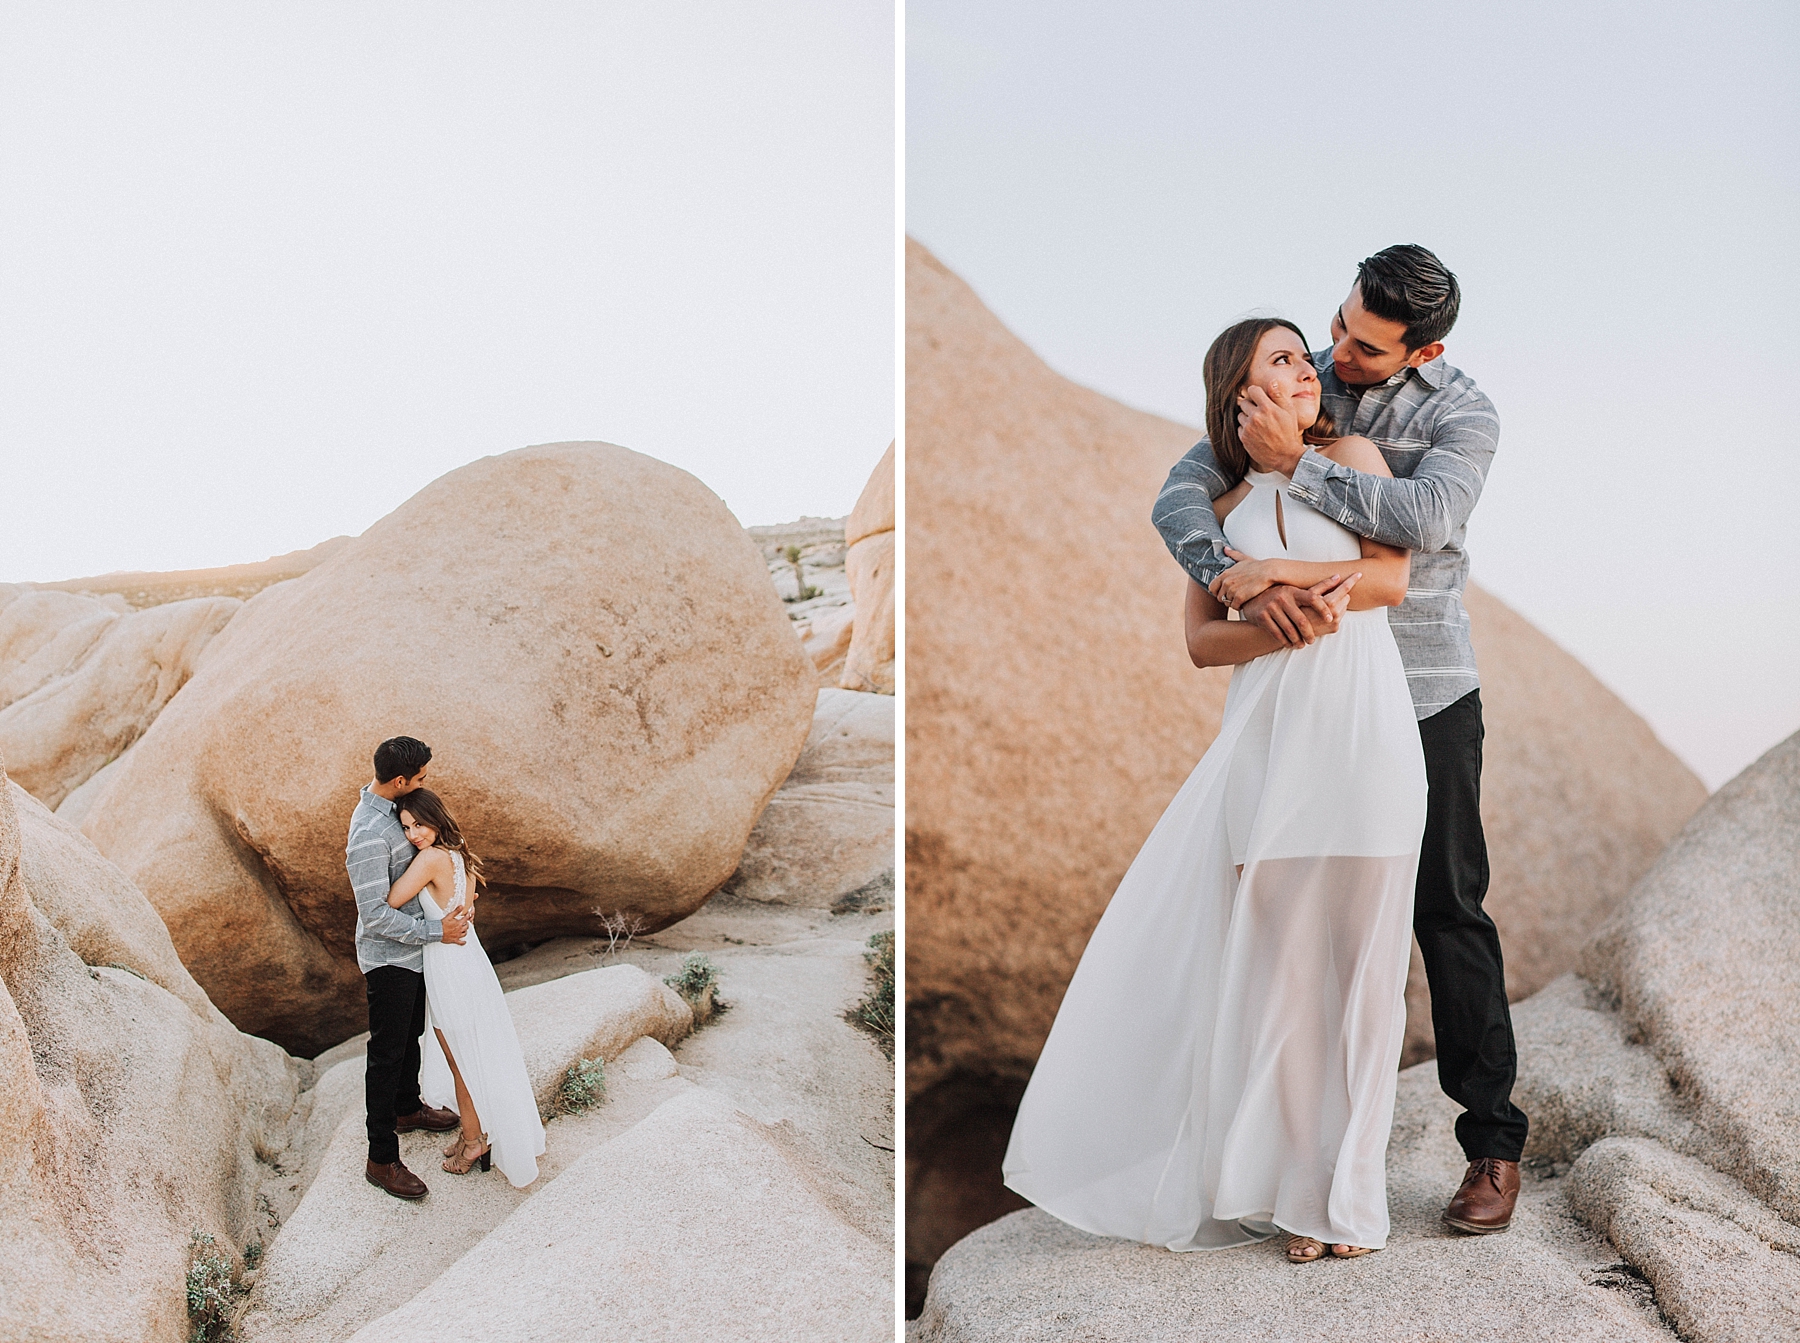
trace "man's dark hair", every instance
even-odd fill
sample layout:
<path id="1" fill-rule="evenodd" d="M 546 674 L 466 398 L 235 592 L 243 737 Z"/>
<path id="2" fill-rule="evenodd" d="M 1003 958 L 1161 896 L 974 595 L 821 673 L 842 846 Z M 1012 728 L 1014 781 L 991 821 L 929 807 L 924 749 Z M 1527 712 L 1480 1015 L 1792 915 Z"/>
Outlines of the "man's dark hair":
<path id="1" fill-rule="evenodd" d="M 412 778 L 431 760 L 432 751 L 427 745 L 411 737 L 400 736 L 383 741 L 375 750 L 374 761 L 377 782 L 384 784 L 396 778 Z"/>
<path id="2" fill-rule="evenodd" d="M 1454 326 L 1459 311 L 1460 289 L 1455 276 L 1426 247 L 1411 244 L 1388 247 L 1359 263 L 1357 280 L 1363 308 L 1378 318 L 1406 324 L 1403 342 L 1409 352 L 1444 339 Z"/>

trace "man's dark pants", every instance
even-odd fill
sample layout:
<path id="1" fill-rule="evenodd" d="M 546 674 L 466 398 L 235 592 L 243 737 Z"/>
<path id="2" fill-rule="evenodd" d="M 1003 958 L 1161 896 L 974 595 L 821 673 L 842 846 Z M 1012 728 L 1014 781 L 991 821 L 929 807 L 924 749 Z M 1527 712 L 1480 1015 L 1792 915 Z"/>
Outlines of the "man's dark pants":
<path id="1" fill-rule="evenodd" d="M 365 1075 L 365 1095 L 370 1162 L 385 1165 L 399 1160 L 395 1116 L 414 1114 L 421 1109 L 419 1070 L 422 1062 L 419 1041 L 425 1026 L 426 1002 L 424 974 L 396 966 L 382 966 L 366 972 L 370 1032 Z"/>
<path id="2" fill-rule="evenodd" d="M 1456 1121 L 1456 1135 L 1468 1158 L 1520 1159 L 1529 1121 L 1509 1099 L 1516 1075 L 1516 1051 L 1506 994 L 1501 947 L 1495 926 L 1482 907 L 1490 875 L 1479 809 L 1483 730 L 1479 691 L 1472 692 L 1419 723 L 1430 792 L 1416 888 L 1414 925 L 1428 979 L 1441 1088 L 1466 1110 Z"/>

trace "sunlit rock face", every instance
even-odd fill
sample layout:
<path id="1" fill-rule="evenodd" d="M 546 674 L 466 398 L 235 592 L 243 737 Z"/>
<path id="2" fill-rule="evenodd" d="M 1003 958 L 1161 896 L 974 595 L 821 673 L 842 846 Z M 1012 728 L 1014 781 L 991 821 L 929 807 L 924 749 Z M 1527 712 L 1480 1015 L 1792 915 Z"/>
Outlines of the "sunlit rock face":
<path id="1" fill-rule="evenodd" d="M 681 470 L 610 444 L 561 444 L 486 458 L 445 476 L 301 577 L 263 590 L 242 607 L 189 682 L 83 805 L 83 829 L 153 901 L 191 972 L 237 1025 L 309 1054 L 363 1029 L 364 985 L 354 957 L 355 910 L 342 859 L 349 820 L 380 740 L 405 733 L 434 749 L 429 777 L 486 863 L 493 897 L 482 905 L 487 946 L 599 931 L 610 918 L 649 932 L 693 911 L 732 874 L 753 824 L 797 757 L 811 725 L 817 679 L 753 545 L 716 495 Z"/>
<path id="2" fill-rule="evenodd" d="M 7 1288 L 0 1292 L 0 1338 L 181 1341 L 189 1330 L 183 1284 L 191 1231 L 205 1232 L 231 1253 L 255 1231 L 260 1153 L 279 1148 L 300 1086 L 297 1065 L 274 1044 L 239 1033 L 211 1004 L 182 966 L 155 912 L 137 890 L 87 842 L 0 774 L 0 1250 L 7 1263 Z"/>
<path id="3" fill-rule="evenodd" d="M 135 743 L 193 673 L 205 648 L 243 604 L 231 597 L 200 597 L 133 612 L 118 597 L 13 588 L 0 588 L 0 747 L 15 781 L 52 809 Z"/>

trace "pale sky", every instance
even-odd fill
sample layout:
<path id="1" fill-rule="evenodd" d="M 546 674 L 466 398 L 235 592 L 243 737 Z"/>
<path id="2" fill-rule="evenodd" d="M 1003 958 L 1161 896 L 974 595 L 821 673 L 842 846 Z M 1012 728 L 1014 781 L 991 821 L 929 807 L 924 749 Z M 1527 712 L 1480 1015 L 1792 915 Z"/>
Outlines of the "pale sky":
<path id="1" fill-rule="evenodd" d="M 880 0 L 782 0 L 778 3 L 176 3 L 7 5 L 0 26 L 0 581 L 42 581 L 122 569 L 186 568 L 251 561 L 364 529 L 436 476 L 474 459 L 536 442 L 611 440 L 691 470 L 750 524 L 847 513 L 894 433 L 895 10 Z"/>
<path id="2" fill-rule="evenodd" d="M 1500 410 L 1501 449 L 1469 532 L 1475 578 L 1579 657 L 1714 788 L 1800 726 L 1800 501 L 1789 487 L 1799 421 L 1789 345 L 1800 296 L 1800 11 L 1774 2 L 1727 6 L 1395 4 L 1382 7 L 1165 3 L 1053 6 L 980 0 L 912 0 L 907 9 L 907 226 L 1056 370 L 1121 400 L 1196 426 L 1203 414 L 1199 359 L 1219 329 L 1254 310 L 1294 317 L 1316 348 L 1362 257 L 1398 241 L 1429 245 L 1461 278 L 1465 300 L 1446 357 L 1473 375 Z"/>

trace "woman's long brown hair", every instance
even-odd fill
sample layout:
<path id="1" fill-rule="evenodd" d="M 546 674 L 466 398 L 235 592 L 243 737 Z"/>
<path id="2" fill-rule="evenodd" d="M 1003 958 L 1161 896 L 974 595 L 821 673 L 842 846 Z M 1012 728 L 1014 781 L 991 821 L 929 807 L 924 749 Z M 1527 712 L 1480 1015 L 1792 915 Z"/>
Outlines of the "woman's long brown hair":
<path id="1" fill-rule="evenodd" d="M 1237 397 L 1246 385 L 1258 345 L 1266 332 L 1279 327 L 1292 331 L 1305 351 L 1310 349 L 1300 328 L 1285 319 L 1267 317 L 1245 319 L 1222 331 L 1207 350 L 1203 363 L 1203 378 L 1206 396 L 1206 427 L 1215 459 L 1227 478 L 1227 488 L 1238 484 L 1252 464 L 1238 433 Z M 1308 445 L 1326 444 L 1337 437 L 1334 424 L 1321 403 L 1318 420 L 1301 435 Z"/>
<path id="2" fill-rule="evenodd" d="M 401 795 L 396 801 L 396 815 L 403 810 L 411 813 L 418 822 L 437 830 L 437 845 L 463 854 L 470 880 L 480 882 L 483 870 L 481 860 L 467 845 L 457 825 L 438 796 L 428 788 L 420 788 Z"/>

